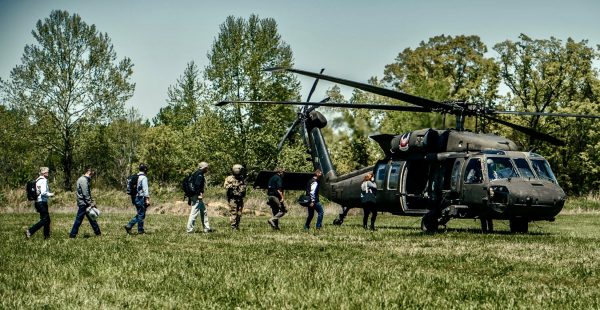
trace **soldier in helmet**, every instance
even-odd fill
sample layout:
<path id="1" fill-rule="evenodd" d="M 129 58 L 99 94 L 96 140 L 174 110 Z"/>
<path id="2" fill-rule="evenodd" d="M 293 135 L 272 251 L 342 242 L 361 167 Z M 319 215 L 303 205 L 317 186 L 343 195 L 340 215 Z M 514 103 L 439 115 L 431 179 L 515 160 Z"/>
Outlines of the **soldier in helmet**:
<path id="1" fill-rule="evenodd" d="M 246 194 L 246 185 L 244 176 L 242 172 L 243 170 L 243 166 L 239 164 L 235 164 L 232 168 L 232 175 L 227 176 L 225 180 L 224 185 L 226 191 L 230 214 L 230 223 L 232 230 L 239 230 L 239 225 L 242 213 L 243 207 L 243 199 Z"/>

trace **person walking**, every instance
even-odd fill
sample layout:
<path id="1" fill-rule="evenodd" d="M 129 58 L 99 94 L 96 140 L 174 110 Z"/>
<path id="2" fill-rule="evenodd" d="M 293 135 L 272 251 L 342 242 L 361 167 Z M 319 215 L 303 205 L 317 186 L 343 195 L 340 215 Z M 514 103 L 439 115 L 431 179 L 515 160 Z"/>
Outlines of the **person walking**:
<path id="1" fill-rule="evenodd" d="M 123 227 L 129 235 L 133 227 L 133 226 L 137 224 L 138 234 L 145 234 L 144 226 L 144 222 L 147 208 L 150 206 L 150 201 L 149 184 L 147 176 L 147 172 L 148 168 L 144 163 L 140 163 L 136 190 L 137 188 L 137 193 L 135 199 L 136 215 L 132 218 L 130 222 Z"/>
<path id="2" fill-rule="evenodd" d="M 273 216 L 268 221 L 269 225 L 275 230 L 279 230 L 279 219 L 285 215 L 287 211 L 284 201 L 285 195 L 284 196 L 283 181 L 284 169 L 279 167 L 275 169 L 276 173 L 270 178 L 268 182 L 267 199 L 267 203 L 270 207 L 272 211 Z"/>
<path id="3" fill-rule="evenodd" d="M 246 194 L 246 185 L 244 176 L 242 172 L 243 166 L 239 164 L 235 164 L 232 168 L 232 175 L 227 176 L 225 180 L 224 185 L 226 192 L 229 207 L 230 215 L 230 223 L 232 230 L 239 230 L 239 226 L 241 218 L 244 205 L 243 199 Z"/>
<path id="4" fill-rule="evenodd" d="M 100 236 L 101 234 L 100 228 L 96 219 L 92 219 L 87 213 L 88 209 L 96 206 L 96 204 L 91 195 L 91 177 L 95 175 L 95 171 L 90 167 L 85 167 L 85 173 L 77 180 L 76 187 L 76 197 L 78 209 L 69 237 L 72 238 L 76 238 L 79 228 L 83 221 L 84 216 L 87 218 L 96 236 Z"/>
<path id="5" fill-rule="evenodd" d="M 37 197 L 34 206 L 36 210 L 40 215 L 40 221 L 33 225 L 29 228 L 25 230 L 25 236 L 28 240 L 38 230 L 43 227 L 43 234 L 45 239 L 50 238 L 50 225 L 51 221 L 48 209 L 48 203 L 49 197 L 54 196 L 54 193 L 51 193 L 48 183 L 49 167 L 41 167 L 39 171 L 39 175 L 36 181 L 36 191 Z"/>
<path id="6" fill-rule="evenodd" d="M 320 204 L 319 195 L 319 182 L 322 176 L 322 172 L 320 169 L 316 169 L 312 178 L 307 185 L 307 194 L 310 198 L 310 203 L 307 209 L 308 213 L 306 221 L 304 226 L 304 230 L 309 230 L 312 219 L 313 219 L 315 210 L 317 211 L 316 229 L 319 230 L 322 228 L 322 223 L 324 212 L 323 206 Z"/>
<path id="7" fill-rule="evenodd" d="M 208 171 L 209 165 L 205 162 L 200 162 L 198 167 L 198 171 L 195 172 L 193 178 L 193 186 L 195 194 L 188 199 L 188 204 L 191 205 L 191 209 L 187 224 L 187 233 L 193 233 L 195 228 L 195 222 L 199 213 L 202 224 L 204 233 L 209 233 L 214 231 L 210 227 L 207 210 L 205 205 L 203 201 L 204 196 L 205 180 L 205 175 Z"/>
<path id="8" fill-rule="evenodd" d="M 367 225 L 369 214 L 372 214 L 371 218 L 371 222 L 370 229 L 374 231 L 375 229 L 375 221 L 377 216 L 376 201 L 376 195 L 377 187 L 374 181 L 374 177 L 373 173 L 368 173 L 364 178 L 361 184 L 361 204 L 363 208 L 364 212 L 363 219 L 363 225 L 364 229 L 367 229 Z"/>

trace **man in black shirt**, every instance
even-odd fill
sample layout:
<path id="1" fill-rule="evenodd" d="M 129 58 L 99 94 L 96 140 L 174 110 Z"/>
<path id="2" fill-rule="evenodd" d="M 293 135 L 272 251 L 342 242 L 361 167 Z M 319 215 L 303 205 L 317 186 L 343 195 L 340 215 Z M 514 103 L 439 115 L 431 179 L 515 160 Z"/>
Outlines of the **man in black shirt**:
<path id="1" fill-rule="evenodd" d="M 268 192 L 267 190 L 268 198 L 267 203 L 271 208 L 273 215 L 274 216 L 267 221 L 273 229 L 279 230 L 279 219 L 284 216 L 287 211 L 284 202 L 284 197 L 283 182 L 282 177 L 284 174 L 284 170 L 281 168 L 276 168 L 275 170 L 276 174 L 272 176 L 269 180 L 268 185 Z"/>
<path id="2" fill-rule="evenodd" d="M 203 232 L 206 233 L 213 232 L 213 229 L 210 228 L 208 217 L 208 213 L 205 205 L 203 201 L 204 196 L 205 180 L 205 175 L 208 171 L 209 165 L 205 162 L 201 162 L 198 167 L 198 171 L 194 173 L 194 185 L 195 195 L 191 196 L 188 204 L 191 205 L 191 209 L 187 225 L 187 233 L 194 233 L 196 219 L 200 214 L 201 224 L 202 222 Z"/>

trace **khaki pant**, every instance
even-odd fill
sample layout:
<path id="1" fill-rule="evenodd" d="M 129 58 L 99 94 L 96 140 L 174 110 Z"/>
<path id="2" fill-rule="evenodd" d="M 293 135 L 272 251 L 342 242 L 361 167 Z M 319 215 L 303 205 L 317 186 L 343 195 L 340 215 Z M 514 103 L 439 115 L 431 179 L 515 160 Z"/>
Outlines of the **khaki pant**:
<path id="1" fill-rule="evenodd" d="M 208 216 L 207 211 L 205 205 L 202 200 L 198 196 L 190 197 L 191 203 L 191 211 L 188 219 L 187 226 L 187 232 L 190 233 L 194 231 L 196 219 L 199 213 L 203 227 L 203 231 L 207 231 L 211 229 L 210 228 Z"/>
<path id="2" fill-rule="evenodd" d="M 230 224 L 232 228 L 236 228 L 240 226 L 239 225 L 241 218 L 244 205 L 243 200 L 242 198 L 228 198 L 228 202 L 230 215 Z"/>

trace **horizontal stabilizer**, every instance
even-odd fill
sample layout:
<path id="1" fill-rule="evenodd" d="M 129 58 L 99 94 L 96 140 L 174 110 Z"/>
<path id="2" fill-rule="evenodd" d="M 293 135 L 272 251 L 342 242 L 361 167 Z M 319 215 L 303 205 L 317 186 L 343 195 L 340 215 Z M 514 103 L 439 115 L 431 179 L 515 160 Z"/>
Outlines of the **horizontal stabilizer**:
<path id="1" fill-rule="evenodd" d="M 377 135 L 373 135 L 369 137 L 378 143 L 381 148 L 384 152 L 386 156 L 391 156 L 391 147 L 390 149 L 391 142 L 395 135 L 389 134 L 381 134 Z"/>
<path id="2" fill-rule="evenodd" d="M 285 172 L 282 178 L 283 180 L 283 190 L 306 190 L 307 182 L 313 177 L 313 173 L 289 172 Z M 277 172 L 273 171 L 260 171 L 258 174 L 254 183 L 254 188 L 268 189 L 268 180 Z"/>

